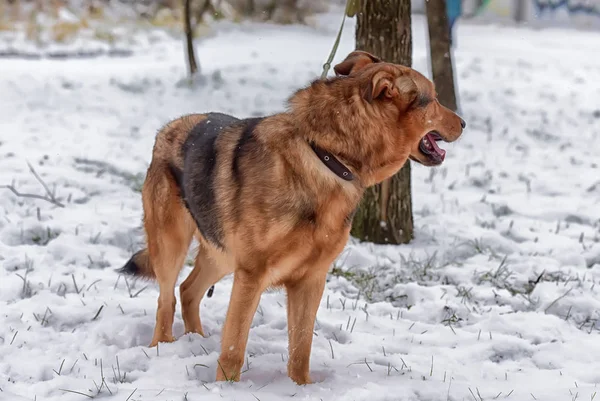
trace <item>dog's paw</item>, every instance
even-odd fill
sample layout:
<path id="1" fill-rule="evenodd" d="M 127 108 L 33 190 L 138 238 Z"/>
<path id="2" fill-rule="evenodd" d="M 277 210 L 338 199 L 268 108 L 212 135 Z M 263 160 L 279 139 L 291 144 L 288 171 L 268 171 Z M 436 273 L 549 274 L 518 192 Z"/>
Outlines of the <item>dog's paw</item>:
<path id="1" fill-rule="evenodd" d="M 202 326 L 194 326 L 187 328 L 186 326 L 184 334 L 188 334 L 193 333 L 201 335 L 202 337 L 206 337 L 206 336 L 203 331 Z"/>
<path id="2" fill-rule="evenodd" d="M 294 381 L 297 385 L 308 385 L 313 383 L 310 377 L 310 375 L 300 375 L 298 376 L 293 376 L 295 377 L 290 376 L 290 379 Z"/>
<path id="3" fill-rule="evenodd" d="M 175 341 L 176 340 L 175 337 L 171 336 L 164 336 L 164 335 L 158 338 L 155 337 L 150 344 L 149 347 L 154 347 L 158 345 L 158 343 L 170 343 Z"/>

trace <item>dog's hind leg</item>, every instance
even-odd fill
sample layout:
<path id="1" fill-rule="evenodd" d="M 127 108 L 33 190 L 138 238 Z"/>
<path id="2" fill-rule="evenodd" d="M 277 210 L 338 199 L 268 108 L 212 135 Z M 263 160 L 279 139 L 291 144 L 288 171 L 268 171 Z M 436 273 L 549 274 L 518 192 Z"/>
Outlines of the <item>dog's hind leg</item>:
<path id="1" fill-rule="evenodd" d="M 195 229 L 193 220 L 180 198 L 179 189 L 167 166 L 160 163 L 152 162 L 143 188 L 142 195 L 144 210 L 144 224 L 147 238 L 149 263 L 152 268 L 158 282 L 160 289 L 154 334 L 150 346 L 154 346 L 161 342 L 169 342 L 174 341 L 172 330 L 176 301 L 174 291 L 177 278 L 182 267 Z"/>
<path id="2" fill-rule="evenodd" d="M 197 333 L 204 336 L 199 313 L 199 304 L 205 293 L 210 287 L 226 275 L 233 271 L 218 263 L 209 257 L 205 247 L 200 245 L 196 256 L 194 268 L 190 274 L 180 286 L 180 294 L 182 309 L 182 314 L 185 326 L 185 333 Z"/>

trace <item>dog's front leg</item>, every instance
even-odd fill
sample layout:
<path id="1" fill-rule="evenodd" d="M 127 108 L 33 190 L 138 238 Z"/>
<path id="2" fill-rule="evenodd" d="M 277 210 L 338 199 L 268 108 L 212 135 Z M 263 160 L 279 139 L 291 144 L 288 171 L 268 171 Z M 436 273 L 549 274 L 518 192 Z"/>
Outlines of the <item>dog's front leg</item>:
<path id="1" fill-rule="evenodd" d="M 239 381 L 241 371 L 244 361 L 244 357 L 250 328 L 252 320 L 257 308 L 263 288 L 264 275 L 261 275 L 238 268 L 234 273 L 234 281 L 228 310 L 222 333 L 221 346 L 221 353 L 218 362 L 216 379 L 219 381 Z"/>
<path id="2" fill-rule="evenodd" d="M 288 371 L 288 375 L 292 380 L 298 384 L 310 384 L 311 382 L 309 370 L 310 366 L 310 359 L 315 319 L 325 286 L 327 270 L 321 269 L 313 273 L 309 273 L 299 281 L 286 284 L 288 299 L 287 307 L 288 317 L 289 352 Z"/>

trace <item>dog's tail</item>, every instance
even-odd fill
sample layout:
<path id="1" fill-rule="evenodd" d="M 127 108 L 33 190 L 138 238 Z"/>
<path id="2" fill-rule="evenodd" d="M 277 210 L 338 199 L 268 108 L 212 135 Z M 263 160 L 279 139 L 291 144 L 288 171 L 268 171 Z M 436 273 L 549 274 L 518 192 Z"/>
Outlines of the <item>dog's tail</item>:
<path id="1" fill-rule="evenodd" d="M 153 279 L 156 277 L 153 269 L 150 263 L 149 253 L 147 249 L 143 249 L 135 253 L 125 264 L 122 268 L 116 270 L 116 272 L 121 274 L 140 277 L 148 279 Z"/>

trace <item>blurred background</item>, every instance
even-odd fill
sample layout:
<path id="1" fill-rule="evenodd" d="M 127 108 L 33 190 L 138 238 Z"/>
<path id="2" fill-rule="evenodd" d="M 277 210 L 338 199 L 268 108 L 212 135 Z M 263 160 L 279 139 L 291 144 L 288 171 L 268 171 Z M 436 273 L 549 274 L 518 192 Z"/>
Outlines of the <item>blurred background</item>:
<path id="1" fill-rule="evenodd" d="M 169 28 L 175 28 L 183 17 L 183 2 L 178 0 L 4 0 L 0 2 L 0 31 L 25 30 L 28 39 L 44 42 L 43 32 L 49 30 L 47 39 L 63 42 L 88 28 L 94 29 L 97 36 L 108 40 L 111 36 L 106 25 L 101 28 L 97 25 L 99 20 L 111 25 L 135 23 L 141 25 Z M 600 17 L 600 4 L 595 0 L 450 0 L 450 8 L 457 8 L 453 3 L 460 3 L 460 12 L 450 11 L 465 19 L 478 22 L 521 23 L 536 27 L 560 26 L 583 29 L 598 29 Z M 345 5 L 344 0 L 193 0 L 191 4 L 193 19 L 200 22 L 222 19 L 239 21 L 247 18 L 284 24 L 297 23 L 307 23 L 307 18 L 317 13 L 325 12 L 332 5 Z M 425 14 L 425 0 L 411 0 L 413 13 Z"/>
<path id="2" fill-rule="evenodd" d="M 0 14 L 2 18 L 0 27 L 3 31 L 18 29 L 23 22 L 32 40 L 37 30 L 44 26 L 50 25 L 54 26 L 56 40 L 65 40 L 78 29 L 85 28 L 90 22 L 101 18 L 107 22 L 128 22 L 147 23 L 155 26 L 170 27 L 183 17 L 183 2 L 178 0 L 1 0 L 0 5 Z M 579 28 L 599 28 L 600 6 L 597 0 L 464 0 L 458 1 L 450 0 L 450 8 L 455 7 L 452 3 L 461 3 L 460 17 L 475 21 L 511 23 L 525 23 L 536 27 L 559 26 Z M 287 23 L 306 22 L 307 17 L 327 10 L 330 5 L 344 5 L 345 1 L 339 0 L 195 0 L 191 2 L 193 18 L 201 21 L 221 18 L 235 20 L 250 18 L 279 23 Z M 411 0 L 413 12 L 419 14 L 425 13 L 425 0 Z M 40 21 L 43 15 L 46 21 Z"/>

